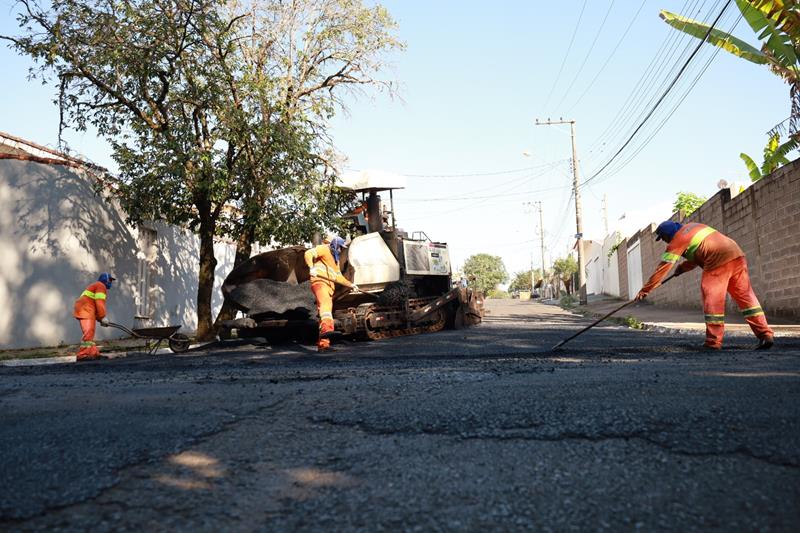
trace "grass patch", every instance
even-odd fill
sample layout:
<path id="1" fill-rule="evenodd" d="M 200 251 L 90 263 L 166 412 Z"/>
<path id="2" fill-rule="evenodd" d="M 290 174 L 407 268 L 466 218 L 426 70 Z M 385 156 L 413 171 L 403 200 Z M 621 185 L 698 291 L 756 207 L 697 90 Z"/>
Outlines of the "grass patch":
<path id="1" fill-rule="evenodd" d="M 572 295 L 566 294 L 559 299 L 559 304 L 562 308 L 569 309 L 573 309 L 578 306 L 579 300 Z"/>
<path id="2" fill-rule="evenodd" d="M 635 317 L 631 315 L 628 315 L 622 319 L 622 323 L 628 327 L 634 329 L 644 329 L 644 324 L 639 320 Z"/>

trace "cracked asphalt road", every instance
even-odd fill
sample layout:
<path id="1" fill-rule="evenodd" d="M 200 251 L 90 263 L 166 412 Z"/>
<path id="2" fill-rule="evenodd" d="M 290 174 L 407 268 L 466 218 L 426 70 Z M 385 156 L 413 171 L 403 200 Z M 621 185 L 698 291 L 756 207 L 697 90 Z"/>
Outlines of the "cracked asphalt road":
<path id="1" fill-rule="evenodd" d="M 729 337 L 726 351 L 710 354 L 696 350 L 703 338 L 608 327 L 596 327 L 553 354 L 548 348 L 587 323 L 583 319 L 538 303 L 493 301 L 486 322 L 477 328 L 367 343 L 344 343 L 332 357 L 318 357 L 309 347 L 241 345 L 178 356 L 134 357 L 95 363 L 0 369 L 0 530 L 190 531 L 530 529 L 534 530 L 797 531 L 800 526 L 800 339 L 778 339 L 778 349 L 768 353 L 752 352 L 753 337 Z"/>

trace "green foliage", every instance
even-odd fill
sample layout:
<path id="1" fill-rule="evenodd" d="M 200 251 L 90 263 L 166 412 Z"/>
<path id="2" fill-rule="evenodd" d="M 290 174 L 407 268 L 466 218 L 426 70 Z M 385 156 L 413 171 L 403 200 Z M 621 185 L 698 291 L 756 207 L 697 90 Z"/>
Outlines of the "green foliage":
<path id="1" fill-rule="evenodd" d="M 763 52 L 746 42 L 721 30 L 713 28 L 708 36 L 707 41 L 712 44 L 727 51 L 732 54 L 758 64 L 767 64 L 768 61 Z M 704 38 L 708 32 L 709 25 L 670 12 L 662 9 L 660 16 L 667 24 L 683 32 L 700 39 Z"/>
<path id="2" fill-rule="evenodd" d="M 501 257 L 481 253 L 469 257 L 465 262 L 463 268 L 464 274 L 468 277 L 470 285 L 486 294 L 496 289 L 497 285 L 504 283 L 508 280 L 508 275 Z"/>
<path id="3" fill-rule="evenodd" d="M 795 0 L 736 0 L 737 7 L 761 43 L 760 49 L 724 31 L 713 29 L 708 36 L 707 42 L 723 49 L 736 56 L 758 64 L 766 65 L 772 72 L 786 81 L 790 86 L 791 116 L 791 132 L 796 134 L 800 118 L 800 31 L 800 17 Z M 662 10 L 660 16 L 669 25 L 685 33 L 701 39 L 709 32 L 709 25 Z"/>
<path id="4" fill-rule="evenodd" d="M 572 279 L 578 270 L 578 265 L 574 256 L 570 255 L 565 258 L 560 258 L 555 261 L 553 265 L 553 270 L 567 289 L 568 294 L 571 294 L 572 290 Z"/>
<path id="5" fill-rule="evenodd" d="M 677 197 L 673 205 L 673 212 L 682 212 L 684 216 L 689 216 L 707 201 L 706 197 L 697 195 L 693 193 L 681 191 L 677 195 Z"/>
<path id="6" fill-rule="evenodd" d="M 534 282 L 538 284 L 542 279 L 541 269 L 535 269 L 532 271 L 523 271 L 515 273 L 509 286 L 509 291 L 520 291 L 518 290 L 528 291 L 532 291 L 531 282 L 531 274 L 533 271 L 533 276 Z"/>
<path id="7" fill-rule="evenodd" d="M 509 299 L 510 297 L 509 292 L 499 289 L 491 289 L 487 294 L 487 298 L 492 299 Z"/>
<path id="8" fill-rule="evenodd" d="M 615 243 L 609 250 L 607 254 L 607 257 L 610 261 L 610 259 L 613 255 L 617 251 L 619 247 L 624 241 L 619 233 L 616 233 L 615 239 Z"/>
<path id="9" fill-rule="evenodd" d="M 768 175 L 782 166 L 789 163 L 788 154 L 792 151 L 798 148 L 798 140 L 795 138 L 789 140 L 782 144 L 780 142 L 780 135 L 776 132 L 768 141 L 763 152 L 763 162 L 761 166 L 757 165 L 753 159 L 745 153 L 741 153 L 740 157 L 744 162 L 747 168 L 749 176 L 753 183 Z"/>
<path id="10" fill-rule="evenodd" d="M 633 329 L 644 329 L 644 324 L 639 320 L 635 317 L 631 315 L 628 315 L 622 319 L 622 323 L 626 326 Z"/>
<path id="11" fill-rule="evenodd" d="M 579 304 L 579 300 L 573 296 L 569 294 L 564 294 L 559 300 L 559 304 L 562 308 L 569 309 L 575 308 Z"/>
<path id="12" fill-rule="evenodd" d="M 559 258 L 554 262 L 553 269 L 556 274 L 560 276 L 571 276 L 576 273 L 578 269 L 578 265 L 576 260 L 574 256 L 570 255 L 565 258 Z"/>

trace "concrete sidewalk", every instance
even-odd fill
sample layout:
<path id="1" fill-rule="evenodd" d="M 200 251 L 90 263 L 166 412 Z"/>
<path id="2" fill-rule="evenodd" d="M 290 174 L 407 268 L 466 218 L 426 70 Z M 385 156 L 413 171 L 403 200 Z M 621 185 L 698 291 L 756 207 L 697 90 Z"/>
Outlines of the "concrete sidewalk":
<path id="1" fill-rule="evenodd" d="M 661 307 L 648 302 L 644 301 L 635 303 L 623 309 L 612 317 L 620 319 L 631 317 L 642 323 L 645 328 L 666 331 L 693 332 L 705 332 L 704 316 L 701 309 L 678 309 Z M 578 306 L 574 311 L 587 313 L 598 318 L 610 312 L 627 301 L 609 297 L 598 297 L 591 295 L 587 306 Z M 776 337 L 800 337 L 800 322 L 766 316 L 770 325 L 775 332 Z M 726 335 L 752 335 L 752 331 L 740 313 L 726 311 L 725 324 Z"/>

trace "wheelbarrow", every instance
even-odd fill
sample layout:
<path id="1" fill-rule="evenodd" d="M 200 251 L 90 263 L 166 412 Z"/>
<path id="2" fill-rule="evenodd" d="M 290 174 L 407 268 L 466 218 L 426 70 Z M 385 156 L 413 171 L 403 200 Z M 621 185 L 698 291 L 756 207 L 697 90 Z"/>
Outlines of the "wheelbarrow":
<path id="1" fill-rule="evenodd" d="M 188 336 L 177 332 L 182 326 L 178 325 L 174 326 L 147 328 L 138 328 L 130 329 L 120 324 L 109 322 L 108 326 L 118 329 L 135 338 L 145 339 L 148 355 L 154 354 L 165 340 L 167 342 L 170 349 L 173 353 L 181 353 L 187 351 L 190 346 L 190 340 Z"/>

